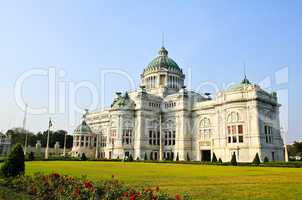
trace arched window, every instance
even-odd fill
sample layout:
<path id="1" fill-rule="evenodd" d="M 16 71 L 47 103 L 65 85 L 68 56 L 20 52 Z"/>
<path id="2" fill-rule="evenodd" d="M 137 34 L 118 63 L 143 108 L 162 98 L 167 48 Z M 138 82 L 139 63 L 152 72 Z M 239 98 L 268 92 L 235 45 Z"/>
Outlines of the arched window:
<path id="1" fill-rule="evenodd" d="M 244 142 L 243 135 L 244 130 L 243 126 L 243 122 L 240 120 L 240 116 L 238 112 L 232 112 L 228 114 L 227 119 L 227 139 L 228 143 L 242 143 Z"/>
<path id="2" fill-rule="evenodd" d="M 147 126 L 148 131 L 149 141 L 149 145 L 160 145 L 160 137 L 159 126 L 159 122 L 156 120 L 152 120 L 148 122 L 148 128 Z"/>
<path id="3" fill-rule="evenodd" d="M 169 120 L 164 123 L 163 131 L 164 133 L 164 145 L 167 146 L 174 146 L 175 144 L 176 137 L 176 133 L 175 128 L 176 130 L 175 123 L 171 120 Z"/>
<path id="4" fill-rule="evenodd" d="M 99 137 L 97 138 L 98 146 L 100 146 L 102 149 L 102 147 L 106 147 L 107 141 L 107 136 L 105 135 L 105 131 L 106 130 L 102 129 L 99 131 L 99 135 L 98 133 Z"/>
<path id="5" fill-rule="evenodd" d="M 200 122 L 199 127 L 199 131 L 201 139 L 202 140 L 209 140 L 211 137 L 211 124 L 210 119 L 205 117 L 206 118 L 203 118 Z"/>
<path id="6" fill-rule="evenodd" d="M 122 144 L 124 145 L 128 145 L 133 143 L 133 127 L 132 123 L 133 124 L 130 120 L 125 120 L 127 121 L 124 121 L 123 125 L 122 140 Z"/>
<path id="7" fill-rule="evenodd" d="M 269 111 L 265 113 L 264 130 L 265 137 L 266 143 L 271 144 L 273 143 L 273 124 L 274 116 L 273 112 Z"/>

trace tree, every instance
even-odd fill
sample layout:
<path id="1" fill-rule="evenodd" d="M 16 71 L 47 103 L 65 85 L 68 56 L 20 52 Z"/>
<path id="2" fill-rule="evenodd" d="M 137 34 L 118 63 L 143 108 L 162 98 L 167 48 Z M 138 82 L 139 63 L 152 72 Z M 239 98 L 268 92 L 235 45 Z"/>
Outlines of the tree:
<path id="1" fill-rule="evenodd" d="M 264 161 L 265 163 L 269 162 L 269 160 L 267 156 L 265 156 Z"/>
<path id="2" fill-rule="evenodd" d="M 34 147 L 39 139 L 41 142 L 41 147 L 46 147 L 48 130 L 47 130 L 43 132 L 39 132 L 36 134 L 33 133 L 23 129 L 24 128 L 12 128 L 14 129 L 9 129 L 5 134 L 10 135 L 11 139 L 11 144 L 14 145 L 18 143 L 23 144 L 24 144 L 25 138 L 27 133 L 28 138 L 27 139 L 27 144 L 31 146 Z M 63 148 L 64 144 L 65 134 L 67 134 L 67 131 L 63 130 L 58 130 L 54 132 L 50 130 L 49 137 L 50 135 L 49 146 L 52 148 L 57 140 L 60 144 L 60 148 Z M 66 138 L 66 148 L 71 148 L 73 144 L 73 138 L 71 135 L 67 135 Z"/>
<path id="3" fill-rule="evenodd" d="M 148 160 L 146 151 L 144 155 L 144 160 Z"/>
<path id="4" fill-rule="evenodd" d="M 287 149 L 289 156 L 301 156 L 302 154 L 302 142 L 298 142 L 296 141 L 291 145 L 287 145 Z"/>
<path id="5" fill-rule="evenodd" d="M 28 160 L 31 161 L 33 161 L 35 158 L 34 152 L 30 152 L 29 157 L 28 155 Z"/>
<path id="6" fill-rule="evenodd" d="M 221 158 L 219 158 L 218 162 L 222 164 L 223 163 Z"/>
<path id="7" fill-rule="evenodd" d="M 171 161 L 173 161 L 174 157 L 174 153 L 171 153 L 170 160 Z"/>
<path id="8" fill-rule="evenodd" d="M 187 151 L 187 161 L 190 161 L 189 153 Z"/>
<path id="9" fill-rule="evenodd" d="M 86 155 L 84 154 L 86 153 L 82 153 L 81 158 L 82 161 L 86 161 L 87 159 Z"/>
<path id="10" fill-rule="evenodd" d="M 16 176 L 20 174 L 24 174 L 25 168 L 25 158 L 22 146 L 20 145 L 22 144 L 16 144 L 13 148 L 8 157 L 8 158 L 1 167 L 1 171 L 2 173 L 5 177 Z"/>
<path id="11" fill-rule="evenodd" d="M 258 165 L 261 163 L 260 160 L 258 153 L 257 152 L 253 161 L 253 164 Z"/>
<path id="12" fill-rule="evenodd" d="M 133 157 L 131 153 L 128 160 L 129 161 L 131 161 L 129 162 L 133 161 Z"/>
<path id="13" fill-rule="evenodd" d="M 235 152 L 233 152 L 231 160 L 231 164 L 234 166 L 238 166 L 237 165 L 236 155 Z"/>
<path id="14" fill-rule="evenodd" d="M 213 153 L 212 162 L 215 163 L 217 162 L 217 158 L 215 154 L 216 153 Z"/>
<path id="15" fill-rule="evenodd" d="M 179 155 L 177 151 L 177 154 L 176 161 L 179 161 Z"/>

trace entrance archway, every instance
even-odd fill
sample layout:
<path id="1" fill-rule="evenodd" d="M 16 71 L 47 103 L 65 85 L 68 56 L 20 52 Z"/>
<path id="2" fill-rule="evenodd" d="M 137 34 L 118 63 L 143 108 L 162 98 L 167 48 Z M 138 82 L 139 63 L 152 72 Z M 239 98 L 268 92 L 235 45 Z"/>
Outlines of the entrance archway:
<path id="1" fill-rule="evenodd" d="M 211 150 L 201 150 L 201 161 L 211 161 Z"/>

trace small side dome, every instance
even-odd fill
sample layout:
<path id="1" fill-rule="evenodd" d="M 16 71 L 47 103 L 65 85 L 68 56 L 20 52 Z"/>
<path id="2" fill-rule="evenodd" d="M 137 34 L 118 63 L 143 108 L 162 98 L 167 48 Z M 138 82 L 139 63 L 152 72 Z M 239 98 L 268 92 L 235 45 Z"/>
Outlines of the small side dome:
<path id="1" fill-rule="evenodd" d="M 87 124 L 85 120 L 83 120 L 81 124 L 75 129 L 74 134 L 92 134 L 92 131 L 88 124 Z"/>
<path id="2" fill-rule="evenodd" d="M 245 76 L 243 80 L 238 84 L 230 86 L 226 91 L 229 92 L 237 91 L 241 91 L 245 89 L 247 86 L 252 85 L 252 83 L 248 80 L 246 76 Z"/>

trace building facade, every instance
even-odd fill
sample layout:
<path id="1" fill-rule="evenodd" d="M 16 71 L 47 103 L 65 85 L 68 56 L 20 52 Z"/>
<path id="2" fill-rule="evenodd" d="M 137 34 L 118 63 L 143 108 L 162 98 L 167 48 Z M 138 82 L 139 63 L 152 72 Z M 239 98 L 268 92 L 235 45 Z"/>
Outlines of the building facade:
<path id="1" fill-rule="evenodd" d="M 83 153 L 92 158 L 118 158 L 122 159 L 131 155 L 135 159 L 168 160 L 185 160 L 210 161 L 214 154 L 224 162 L 230 161 L 234 152 L 239 162 L 252 162 L 257 152 L 262 160 L 266 157 L 270 160 L 284 160 L 284 144 L 280 133 L 279 108 L 276 92 L 270 93 L 253 84 L 245 77 L 242 82 L 218 93 L 213 98 L 193 91 L 187 90 L 184 84 L 185 76 L 175 61 L 168 57 L 168 51 L 162 46 L 158 55 L 143 71 L 141 75 L 141 87 L 134 92 L 117 93 L 111 107 L 106 109 L 87 113 L 79 127 L 75 130 L 73 148 L 71 152 L 73 156 L 79 156 Z"/>
<path id="2" fill-rule="evenodd" d="M 1 156 L 5 156 L 9 153 L 11 145 L 11 135 L 7 134 L 4 134 L 0 132 L 0 154 Z"/>

